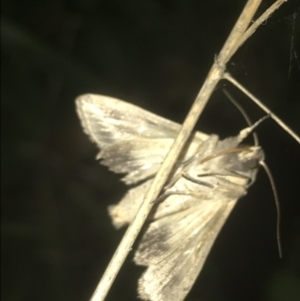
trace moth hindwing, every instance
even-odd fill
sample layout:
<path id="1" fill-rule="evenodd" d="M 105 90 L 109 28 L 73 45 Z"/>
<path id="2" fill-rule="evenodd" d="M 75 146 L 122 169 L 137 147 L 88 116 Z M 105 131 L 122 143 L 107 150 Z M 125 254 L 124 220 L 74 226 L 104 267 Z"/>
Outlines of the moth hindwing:
<path id="1" fill-rule="evenodd" d="M 201 270 L 215 239 L 238 199 L 246 194 L 248 187 L 254 182 L 259 164 L 264 155 L 260 147 L 241 147 L 240 144 L 245 135 L 245 129 L 237 136 L 219 140 L 218 136 L 195 132 L 184 149 L 166 185 L 156 203 L 134 257 L 136 264 L 148 267 L 138 282 L 138 292 L 141 300 L 160 301 L 179 301 L 184 300 Z M 84 130 L 100 148 L 99 159 L 114 172 L 127 174 L 123 179 L 126 184 L 135 184 L 118 204 L 109 207 L 109 213 L 115 226 L 118 228 L 131 222 L 135 215 L 152 180 L 180 129 L 180 125 L 128 103 L 106 96 L 86 94 L 76 99 L 78 113 Z"/>

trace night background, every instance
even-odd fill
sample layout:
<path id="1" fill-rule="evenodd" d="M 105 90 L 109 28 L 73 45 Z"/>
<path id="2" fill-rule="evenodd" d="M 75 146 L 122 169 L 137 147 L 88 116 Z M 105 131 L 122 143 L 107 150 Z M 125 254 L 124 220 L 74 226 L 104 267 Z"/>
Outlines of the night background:
<path id="1" fill-rule="evenodd" d="M 83 132 L 76 114 L 74 100 L 79 94 L 94 93 L 113 96 L 138 105 L 157 114 L 181 123 L 195 98 L 216 55 L 220 50 L 246 1 L 146 0 L 140 1 L 124 0 L 64 0 L 3 0 L 1 4 L 1 123 L 2 127 L 1 160 L 1 195 L 2 199 L 1 254 L 2 301 L 40 300 L 47 301 L 88 301 L 125 230 L 114 230 L 107 213 L 107 206 L 118 202 L 126 191 L 120 175 L 115 175 L 95 161 L 97 149 Z M 300 176 L 300 145 L 270 119 L 260 125 L 257 132 L 277 185 L 282 211 L 281 226 L 283 258 L 279 259 L 276 238 L 276 211 L 272 191 L 266 174 L 261 170 L 256 181 L 246 197 L 240 200 L 220 234 L 195 284 L 186 301 L 233 301 L 237 300 L 290 301 L 300 300 L 300 200 L 299 196 Z M 228 71 L 276 113 L 300 135 L 300 2 L 289 0 L 245 43 L 228 65 Z M 259 108 L 228 83 L 221 81 L 197 125 L 197 129 L 206 133 L 217 133 L 222 138 L 236 134 L 246 126 L 244 119 L 223 94 L 222 88 L 226 87 L 244 107 L 254 122 L 265 115 Z M 137 279 L 144 269 L 133 264 L 131 252 L 107 298 L 108 301 L 136 300 Z M 265 0 L 257 12 L 258 16 L 274 2 Z"/>

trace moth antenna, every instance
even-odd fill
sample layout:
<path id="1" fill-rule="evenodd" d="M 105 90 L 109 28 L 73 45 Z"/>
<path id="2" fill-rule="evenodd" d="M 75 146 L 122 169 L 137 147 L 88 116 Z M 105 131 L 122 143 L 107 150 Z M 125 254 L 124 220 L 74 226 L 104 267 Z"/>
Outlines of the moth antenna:
<path id="1" fill-rule="evenodd" d="M 271 115 L 269 114 L 259 119 L 259 120 L 249 127 L 246 128 L 240 131 L 238 138 L 239 142 L 243 141 L 246 137 L 248 137 L 249 134 L 253 132 L 253 130 L 265 120 L 271 117 Z"/>
<path id="2" fill-rule="evenodd" d="M 266 163 L 263 160 L 258 163 L 264 168 L 264 169 L 269 179 L 273 193 L 276 207 L 277 215 L 277 221 L 276 228 L 277 235 L 276 233 L 277 238 L 277 242 L 278 246 L 279 257 L 282 258 L 282 249 L 281 240 L 280 229 L 281 213 L 279 199 L 278 193 L 277 191 L 275 182 L 272 174 L 271 171 Z"/>
<path id="3" fill-rule="evenodd" d="M 249 116 L 245 110 L 240 103 L 235 100 L 233 96 L 229 93 L 227 89 L 223 88 L 223 92 L 232 103 L 240 112 L 244 118 L 249 127 L 251 127 L 253 124 Z M 254 141 L 254 145 L 257 146 L 259 145 L 259 141 L 258 136 L 255 131 L 252 133 Z"/>

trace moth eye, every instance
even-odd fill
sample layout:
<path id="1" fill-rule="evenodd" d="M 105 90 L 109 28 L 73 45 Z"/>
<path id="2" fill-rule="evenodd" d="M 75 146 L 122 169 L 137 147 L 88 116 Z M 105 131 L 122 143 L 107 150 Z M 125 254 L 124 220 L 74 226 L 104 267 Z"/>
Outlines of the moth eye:
<path id="1" fill-rule="evenodd" d="M 258 167 L 259 163 L 257 159 L 250 159 L 246 161 L 245 164 L 246 167 L 251 170 L 252 169 L 254 169 Z"/>

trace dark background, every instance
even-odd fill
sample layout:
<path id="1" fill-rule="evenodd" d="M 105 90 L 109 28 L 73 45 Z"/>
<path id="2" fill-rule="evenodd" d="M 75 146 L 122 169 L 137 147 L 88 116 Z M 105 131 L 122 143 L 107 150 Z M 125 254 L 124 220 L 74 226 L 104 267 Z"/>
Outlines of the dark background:
<path id="1" fill-rule="evenodd" d="M 117 176 L 93 160 L 98 150 L 84 134 L 75 111 L 74 100 L 77 95 L 90 92 L 109 95 L 123 99 L 178 122 L 182 122 L 198 91 L 214 59 L 231 29 L 243 6 L 245 1 L 147 0 L 140 1 L 128 0 L 97 1 L 93 0 L 45 1 L 3 0 L 1 21 L 2 47 L 1 51 L 2 109 L 1 113 L 2 135 L 1 159 L 2 197 L 2 300 L 12 301 L 31 300 L 58 300 L 88 301 L 121 238 L 124 231 L 116 231 L 110 223 L 106 207 L 120 200 L 126 189 Z M 299 187 L 300 180 L 299 145 L 272 120 L 267 120 L 258 129 L 261 144 L 266 154 L 266 160 L 273 172 L 280 198 L 282 210 L 282 243 L 284 258 L 279 260 L 276 242 L 276 214 L 273 195 L 266 175 L 262 171 L 247 196 L 240 200 L 221 233 L 202 272 L 186 300 L 207 300 L 212 301 L 241 300 L 292 301 L 300 299 L 300 230 Z M 230 72 L 300 135 L 299 2 L 290 0 L 271 17 L 237 53 L 228 66 Z M 264 113 L 229 84 L 222 82 L 206 108 L 196 128 L 207 133 L 217 133 L 222 137 L 236 134 L 246 124 L 240 114 L 224 96 L 221 88 L 225 85 L 245 107 L 252 120 L 258 120 Z M 143 269 L 131 263 L 131 253 L 106 300 L 136 300 L 136 282 Z M 262 13 L 273 1 L 264 1 L 257 15 Z"/>

